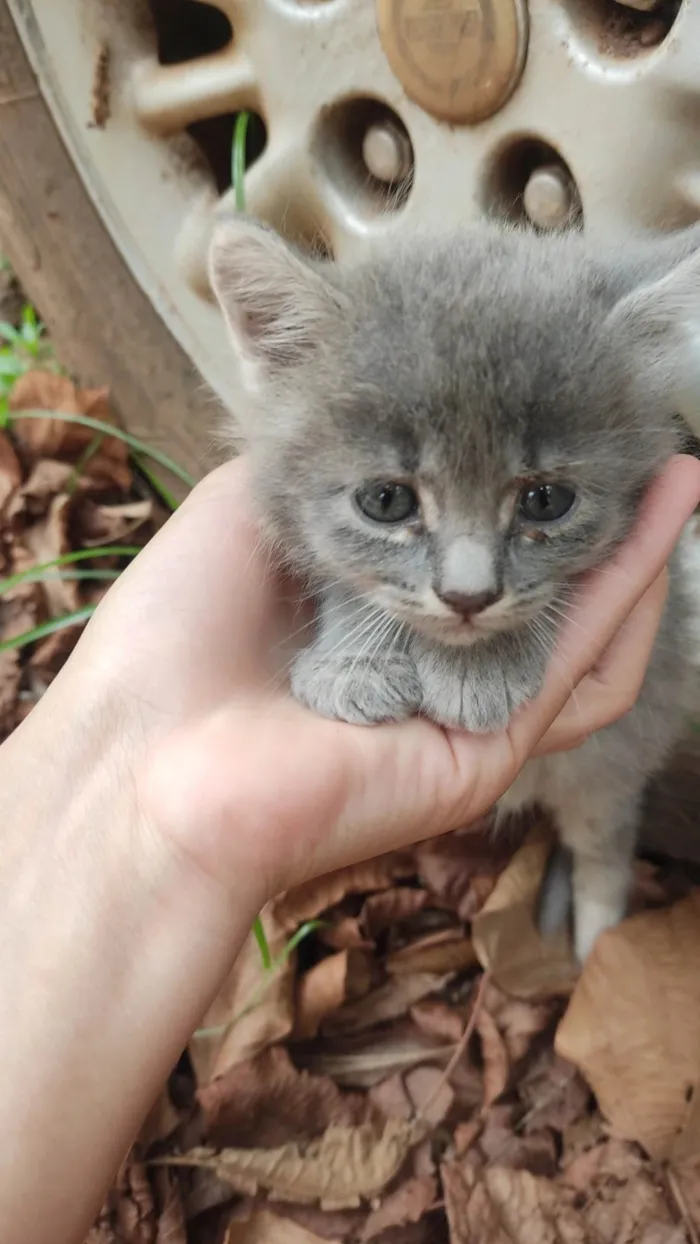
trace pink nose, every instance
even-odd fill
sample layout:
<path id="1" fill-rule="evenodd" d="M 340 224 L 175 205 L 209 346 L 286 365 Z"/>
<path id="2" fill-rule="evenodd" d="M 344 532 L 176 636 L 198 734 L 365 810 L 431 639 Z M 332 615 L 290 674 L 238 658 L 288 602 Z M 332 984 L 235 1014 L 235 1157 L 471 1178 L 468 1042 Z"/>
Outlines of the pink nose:
<path id="1" fill-rule="evenodd" d="M 484 610 L 499 599 L 499 593 L 494 591 L 485 591 L 480 593 L 468 594 L 457 592 L 448 591 L 436 593 L 440 599 L 462 617 L 468 619 Z"/>

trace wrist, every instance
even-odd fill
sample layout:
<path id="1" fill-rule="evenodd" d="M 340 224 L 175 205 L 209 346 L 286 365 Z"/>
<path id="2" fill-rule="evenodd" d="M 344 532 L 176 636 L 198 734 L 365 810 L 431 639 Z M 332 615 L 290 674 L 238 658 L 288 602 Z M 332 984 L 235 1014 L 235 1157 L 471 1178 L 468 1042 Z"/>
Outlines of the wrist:
<path id="1" fill-rule="evenodd" d="M 243 879 L 239 903 L 221 892 L 166 841 L 140 805 L 139 768 L 146 764 L 152 740 L 143 738 L 118 697 L 94 687 L 81 702 L 77 680 L 67 677 L 60 694 L 49 694 L 17 733 L 0 749 L 0 822 L 2 829 L 0 900 L 4 914 L 0 954 L 0 994 L 12 1003 L 6 1008 L 7 1022 L 0 1026 L 0 1054 L 5 1074 L 0 1123 L 6 1141 L 0 1161 L 0 1213 L 7 1243 L 52 1240 L 57 1216 L 65 1225 L 62 1238 L 87 1229 L 114 1172 L 156 1094 L 224 979 L 254 916 L 255 894 L 248 899 Z M 69 705 L 81 704 L 80 720 L 61 730 Z M 38 1185 L 44 1190 L 40 1205 L 30 1191 Z M 65 1222 L 65 1205 L 71 1205 L 72 1221 Z"/>

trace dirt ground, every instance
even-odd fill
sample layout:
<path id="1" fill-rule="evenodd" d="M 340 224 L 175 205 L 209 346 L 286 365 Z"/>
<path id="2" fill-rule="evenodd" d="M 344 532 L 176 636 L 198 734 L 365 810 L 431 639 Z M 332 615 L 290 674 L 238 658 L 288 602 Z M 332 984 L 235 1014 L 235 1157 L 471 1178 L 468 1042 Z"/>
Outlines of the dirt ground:
<path id="1" fill-rule="evenodd" d="M 489 822 L 332 875 L 282 895 L 262 915 L 273 964 L 265 968 L 253 936 L 151 1112 L 88 1238 L 90 1244 L 315 1244 L 319 1241 L 400 1244 L 696 1244 L 700 1239 L 700 895 L 698 865 L 666 857 L 668 803 L 656 796 L 646 811 L 656 854 L 638 862 L 632 918 L 601 940 L 580 975 L 565 937 L 542 942 L 533 921 L 533 902 L 551 842 L 550 830 L 539 818 L 497 836 Z M 145 543 L 167 515 L 121 443 L 48 418 L 14 423 L 0 434 L 0 572 L 5 579 L 71 552 Z M 82 621 L 30 642 L 25 637 L 56 618 L 96 604 L 125 558 L 97 553 L 79 563 L 104 577 L 73 580 L 48 574 L 0 593 L 0 730 L 7 735 L 40 698 L 80 635 Z M 111 417 L 107 389 L 82 391 L 61 373 L 31 373 L 17 382 L 10 403 L 15 414 L 35 406 Z M 3 272 L 0 317 L 17 322 L 23 299 Z"/>

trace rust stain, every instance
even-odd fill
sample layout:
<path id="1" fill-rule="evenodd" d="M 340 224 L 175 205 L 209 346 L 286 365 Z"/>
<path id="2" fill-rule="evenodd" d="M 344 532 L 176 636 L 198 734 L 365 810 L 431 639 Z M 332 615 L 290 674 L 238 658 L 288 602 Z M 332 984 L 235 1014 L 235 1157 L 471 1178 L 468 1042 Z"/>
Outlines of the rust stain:
<path id="1" fill-rule="evenodd" d="M 111 55 L 109 45 L 103 42 L 99 45 L 94 65 L 91 95 L 91 114 L 90 127 L 101 129 L 105 127 L 111 115 L 110 96 L 110 71 Z"/>

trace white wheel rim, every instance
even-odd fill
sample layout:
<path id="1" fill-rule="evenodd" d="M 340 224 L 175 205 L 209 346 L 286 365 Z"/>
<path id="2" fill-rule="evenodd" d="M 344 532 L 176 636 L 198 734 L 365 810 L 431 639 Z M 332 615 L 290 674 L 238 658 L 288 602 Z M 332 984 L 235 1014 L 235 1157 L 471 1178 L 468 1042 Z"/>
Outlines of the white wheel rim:
<path id="1" fill-rule="evenodd" d="M 630 56 L 601 46 L 600 32 L 591 34 L 583 10 L 591 0 L 531 0 L 529 42 L 521 80 L 502 108 L 481 124 L 452 126 L 439 122 L 409 99 L 392 72 L 379 37 L 374 5 L 367 0 L 217 0 L 236 32 L 234 41 L 222 51 L 177 66 L 158 64 L 154 28 L 144 17 L 145 3 L 86 6 L 82 0 L 8 0 L 49 106 L 95 205 L 134 276 L 217 396 L 226 401 L 232 366 L 220 317 L 207 294 L 205 254 L 213 216 L 221 201 L 210 169 L 184 128 L 192 121 L 249 108 L 264 116 L 268 146 L 246 176 L 247 209 L 299 240 L 325 239 L 338 259 L 358 255 L 384 236 L 463 224 L 504 206 L 504 192 L 496 190 L 492 171 L 505 151 L 524 138 L 535 139 L 563 157 L 579 189 L 586 230 L 596 234 L 687 224 L 700 215 L 700 144 L 696 127 L 700 94 L 700 5 L 684 0 L 669 37 Z M 362 97 L 387 105 L 406 127 L 415 162 L 410 193 L 396 199 L 377 197 L 375 182 L 346 161 L 328 118 L 348 100 Z M 90 125 L 95 68 L 101 49 L 108 49 L 110 66 L 109 117 L 103 129 Z M 379 167 L 391 167 L 392 153 L 383 139 L 362 149 L 375 151 Z"/>

